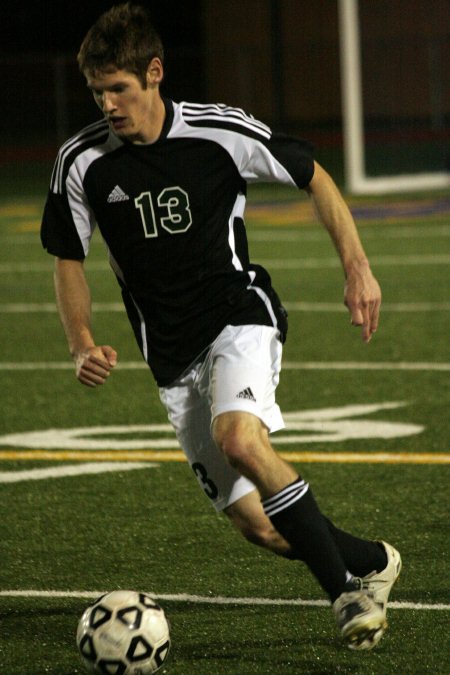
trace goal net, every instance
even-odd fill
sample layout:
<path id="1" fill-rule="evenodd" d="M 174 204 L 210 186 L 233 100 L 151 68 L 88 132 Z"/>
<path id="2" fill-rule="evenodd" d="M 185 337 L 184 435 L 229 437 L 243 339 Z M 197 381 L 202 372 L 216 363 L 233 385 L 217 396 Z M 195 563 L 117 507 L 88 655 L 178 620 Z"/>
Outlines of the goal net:
<path id="1" fill-rule="evenodd" d="M 339 18 L 345 178 L 347 190 L 355 194 L 371 194 L 446 188 L 450 187 L 450 58 L 450 33 L 445 3 L 420 0 L 412 3 L 407 0 L 392 2 L 365 0 L 338 0 Z"/>

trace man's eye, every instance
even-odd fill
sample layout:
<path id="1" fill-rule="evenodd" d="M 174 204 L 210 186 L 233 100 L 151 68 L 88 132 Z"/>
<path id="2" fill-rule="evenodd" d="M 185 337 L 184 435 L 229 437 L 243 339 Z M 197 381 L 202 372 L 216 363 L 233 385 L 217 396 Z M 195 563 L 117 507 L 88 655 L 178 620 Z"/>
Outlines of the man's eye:
<path id="1" fill-rule="evenodd" d="M 112 87 L 105 90 L 108 93 L 119 94 L 124 92 L 125 88 L 126 87 L 120 86 L 116 86 L 118 87 Z M 95 98 L 102 98 L 104 92 L 103 90 L 99 90 L 91 89 L 92 93 Z"/>

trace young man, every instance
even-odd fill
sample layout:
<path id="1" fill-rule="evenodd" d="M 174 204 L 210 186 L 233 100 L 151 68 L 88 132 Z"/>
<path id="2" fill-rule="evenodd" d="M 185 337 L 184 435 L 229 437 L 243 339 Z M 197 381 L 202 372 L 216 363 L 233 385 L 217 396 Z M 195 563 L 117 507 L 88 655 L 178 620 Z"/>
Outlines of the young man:
<path id="1" fill-rule="evenodd" d="M 80 383 L 93 387 L 104 383 L 118 361 L 113 347 L 96 343 L 90 326 L 90 294 L 82 268 L 94 227 L 98 225 L 109 251 L 111 265 L 122 291 L 124 303 L 140 349 L 152 371 L 180 443 L 199 482 L 217 510 L 223 510 L 247 539 L 280 555 L 305 562 L 331 600 L 341 634 L 351 649 L 371 649 L 385 631 L 387 598 L 401 568 L 400 555 L 391 545 L 359 539 L 335 527 L 319 510 L 308 483 L 272 449 L 268 434 L 284 426 L 275 398 L 287 325 L 286 314 L 264 268 L 250 263 L 243 219 L 247 181 L 273 181 L 304 189 L 309 194 L 340 255 L 346 277 L 345 298 L 354 325 L 362 326 L 362 337 L 367 343 L 377 327 L 381 294 L 362 247 L 351 215 L 331 177 L 313 160 L 310 144 L 277 134 L 241 110 L 220 105 L 176 103 L 160 96 L 160 84 L 163 78 L 163 47 L 144 9 L 127 4 L 114 7 L 99 18 L 83 41 L 78 57 L 80 68 L 105 119 L 86 128 L 63 145 L 56 161 L 42 223 L 42 245 L 56 257 L 55 284 L 58 307 Z"/>

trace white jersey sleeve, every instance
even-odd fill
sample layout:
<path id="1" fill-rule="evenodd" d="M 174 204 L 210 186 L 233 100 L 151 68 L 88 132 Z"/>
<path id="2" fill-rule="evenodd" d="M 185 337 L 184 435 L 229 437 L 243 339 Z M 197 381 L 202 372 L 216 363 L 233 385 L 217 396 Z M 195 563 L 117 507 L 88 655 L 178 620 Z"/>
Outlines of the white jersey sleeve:
<path id="1" fill-rule="evenodd" d="M 247 182 L 275 182 L 303 188 L 309 184 L 314 172 L 314 166 L 311 143 L 282 134 L 273 133 L 269 127 L 238 108 L 234 108 L 220 104 L 208 105 L 184 103 L 174 105 L 174 121 L 169 137 L 182 137 L 201 138 L 215 142 L 223 147 L 232 158 L 242 178 Z"/>

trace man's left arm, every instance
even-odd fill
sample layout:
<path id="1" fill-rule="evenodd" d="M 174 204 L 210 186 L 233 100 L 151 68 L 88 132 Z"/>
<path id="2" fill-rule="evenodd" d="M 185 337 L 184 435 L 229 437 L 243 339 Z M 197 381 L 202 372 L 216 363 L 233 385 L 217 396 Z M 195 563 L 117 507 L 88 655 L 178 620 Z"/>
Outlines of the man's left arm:
<path id="1" fill-rule="evenodd" d="M 378 283 L 371 271 L 369 263 L 359 237 L 353 217 L 339 190 L 330 175 L 315 161 L 315 169 L 313 177 L 306 190 L 310 196 L 319 218 L 329 233 L 338 252 L 344 269 L 345 279 L 344 302 L 350 312 L 352 325 L 362 326 L 362 338 L 366 343 L 370 341 L 373 333 L 377 330 L 381 300 L 381 291 Z"/>

